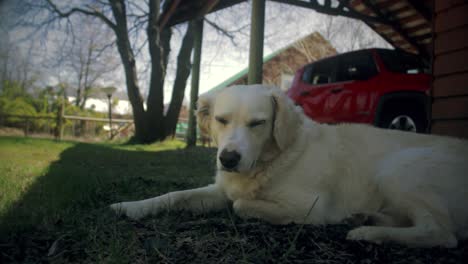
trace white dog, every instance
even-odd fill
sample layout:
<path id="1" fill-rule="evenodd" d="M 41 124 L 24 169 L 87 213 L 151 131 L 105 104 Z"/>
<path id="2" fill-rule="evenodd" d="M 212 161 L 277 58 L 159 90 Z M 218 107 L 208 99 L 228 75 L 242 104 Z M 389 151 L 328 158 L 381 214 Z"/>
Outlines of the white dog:
<path id="1" fill-rule="evenodd" d="M 275 224 L 297 223 L 318 224 L 336 224 L 351 216 L 364 216 L 368 225 L 351 230 L 346 237 L 351 240 L 365 240 L 377 243 L 392 241 L 410 246 L 423 247 L 439 246 L 455 248 L 458 239 L 468 239 L 468 145 L 466 141 L 442 137 L 385 130 L 362 125 L 341 125 L 333 126 L 318 124 L 305 117 L 301 110 L 277 88 L 255 85 L 251 86 L 233 86 L 218 92 L 212 92 L 201 96 L 199 100 L 198 121 L 201 129 L 210 134 L 217 145 L 217 171 L 214 184 L 202 188 L 173 192 L 157 197 L 140 201 L 116 203 L 111 206 L 114 210 L 135 219 L 156 214 L 166 209 L 179 210 L 183 209 L 199 212 L 222 209 L 231 203 L 236 213 L 244 218 L 259 218 Z"/>

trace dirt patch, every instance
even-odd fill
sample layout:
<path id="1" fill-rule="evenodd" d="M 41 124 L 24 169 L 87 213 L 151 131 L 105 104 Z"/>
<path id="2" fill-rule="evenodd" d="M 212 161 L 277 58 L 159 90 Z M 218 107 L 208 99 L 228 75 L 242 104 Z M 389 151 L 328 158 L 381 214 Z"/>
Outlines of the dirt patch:
<path id="1" fill-rule="evenodd" d="M 0 136 L 22 136 L 24 135 L 24 131 L 20 129 L 16 128 L 6 127 L 0 127 Z"/>

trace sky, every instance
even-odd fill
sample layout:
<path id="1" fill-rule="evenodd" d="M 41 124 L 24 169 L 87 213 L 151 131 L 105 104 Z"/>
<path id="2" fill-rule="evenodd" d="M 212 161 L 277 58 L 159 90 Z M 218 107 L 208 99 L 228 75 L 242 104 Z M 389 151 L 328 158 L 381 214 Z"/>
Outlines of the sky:
<path id="1" fill-rule="evenodd" d="M 248 61 L 250 26 L 250 1 L 207 15 L 206 19 L 213 22 L 230 33 L 234 37 L 231 39 L 222 34 L 206 22 L 204 26 L 200 80 L 200 93 L 206 92 L 238 72 L 247 67 Z M 286 46 L 307 35 L 317 31 L 326 36 L 326 26 L 330 21 L 330 16 L 321 14 L 309 9 L 285 5 L 274 2 L 266 1 L 264 56 Z M 73 77 L 70 71 L 60 66 L 54 67 L 50 60 L 57 49 L 57 45 L 67 36 L 60 32 L 49 31 L 47 37 L 37 35 L 28 41 L 17 42 L 25 35 L 26 30 L 20 31 L 9 31 L 4 22 L 0 17 L 0 30 L 7 30 L 10 41 L 19 49 L 22 56 L 32 57 L 35 63 L 40 65 L 43 72 L 41 79 L 43 84 L 50 85 Z M 363 23 L 344 18 L 334 18 L 334 25 L 336 34 L 329 36 L 332 44 L 339 52 L 355 49 L 366 43 L 374 47 L 390 47 L 387 43 Z M 175 27 L 173 37 L 171 41 L 171 51 L 165 86 L 165 103 L 169 102 L 175 70 L 175 65 L 177 54 L 186 26 L 182 24 Z M 125 81 L 122 67 L 118 66 L 112 73 L 104 75 L 98 82 L 103 86 L 112 85 L 117 87 L 121 92 L 125 92 Z M 137 58 L 142 95 L 147 94 L 148 78 L 147 64 L 149 57 L 147 49 L 143 49 Z M 362 36 L 361 41 L 352 40 L 353 28 L 349 24 L 359 28 Z M 0 5 L 0 15 L 10 14 L 6 4 Z M 112 46 L 109 50 L 113 57 L 118 57 L 117 49 Z M 188 100 L 190 93 L 190 76 L 185 93 Z M 143 43 L 145 38 L 144 34 L 135 38 L 138 43 Z M 0 46 L 4 43 L 0 40 Z"/>

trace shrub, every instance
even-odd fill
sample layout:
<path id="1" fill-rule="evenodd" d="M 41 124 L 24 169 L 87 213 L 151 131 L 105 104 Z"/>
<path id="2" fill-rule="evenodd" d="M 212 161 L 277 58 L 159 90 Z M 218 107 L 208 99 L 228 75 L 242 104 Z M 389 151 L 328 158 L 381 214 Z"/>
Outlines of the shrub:
<path id="1" fill-rule="evenodd" d="M 11 100 L 0 96 L 0 115 L 10 115 L 19 116 L 23 115 L 32 116 L 36 116 L 37 113 L 34 107 L 25 100 L 25 98 L 19 97 Z M 15 123 L 21 122 L 25 119 L 17 117 L 8 117 L 5 121 L 10 124 Z"/>

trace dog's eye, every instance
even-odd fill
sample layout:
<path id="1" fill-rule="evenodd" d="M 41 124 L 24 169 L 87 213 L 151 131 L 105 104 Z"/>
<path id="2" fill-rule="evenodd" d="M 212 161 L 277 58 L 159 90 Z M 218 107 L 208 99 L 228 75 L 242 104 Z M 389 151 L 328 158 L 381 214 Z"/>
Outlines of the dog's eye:
<path id="1" fill-rule="evenodd" d="M 252 128 L 257 126 L 262 125 L 267 121 L 265 120 L 255 120 L 253 121 L 252 121 L 248 123 L 248 127 Z"/>
<path id="2" fill-rule="evenodd" d="M 222 125 L 226 125 L 228 124 L 228 120 L 224 119 L 226 118 L 219 117 L 215 117 L 216 121 L 222 124 Z"/>

